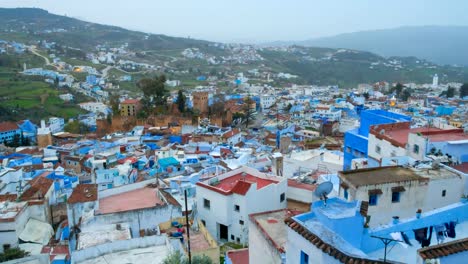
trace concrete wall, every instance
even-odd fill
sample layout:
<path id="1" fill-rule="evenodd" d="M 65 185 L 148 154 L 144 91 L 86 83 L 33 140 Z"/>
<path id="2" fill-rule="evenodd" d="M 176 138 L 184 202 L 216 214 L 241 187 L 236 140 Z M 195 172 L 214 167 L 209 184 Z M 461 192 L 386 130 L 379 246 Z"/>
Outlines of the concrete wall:
<path id="1" fill-rule="evenodd" d="M 416 181 L 410 181 L 408 182 L 395 183 L 367 186 L 361 186 L 358 190 L 348 189 L 350 200 L 354 200 L 369 201 L 369 196 L 368 191 L 374 189 L 382 189 L 382 194 L 378 196 L 377 205 L 373 206 L 369 205 L 368 214 L 372 217 L 369 223 L 370 227 L 374 227 L 383 224 L 391 223 L 393 221 L 392 216 L 399 216 L 401 220 L 403 218 L 414 217 L 417 209 L 424 208 L 428 186 L 427 184 Z M 392 203 L 392 187 L 396 187 L 399 186 L 403 186 L 406 191 L 400 193 L 400 202 L 396 203 Z M 340 190 L 340 196 L 343 197 L 344 190 Z"/>
<path id="2" fill-rule="evenodd" d="M 289 199 L 296 201 L 307 203 L 311 203 L 317 199 L 311 190 L 307 190 L 299 188 L 288 186 L 287 188 L 287 192 L 286 196 L 288 200 Z"/>
<path id="3" fill-rule="evenodd" d="M 368 143 L 368 157 L 374 159 L 378 161 L 382 158 L 384 157 L 395 156 L 403 156 L 407 155 L 406 149 L 404 148 L 392 145 L 389 141 L 383 140 L 376 138 L 374 134 L 369 134 Z M 380 152 L 379 154 L 376 150 L 376 146 L 380 146 Z"/>
<path id="4" fill-rule="evenodd" d="M 266 239 L 264 234 L 259 229 L 256 224 L 249 219 L 249 263 L 262 263 L 277 264 L 281 264 L 281 256 L 279 252 L 271 243 L 271 242 Z"/>
<path id="5" fill-rule="evenodd" d="M 425 201 L 424 206 L 421 208 L 425 211 L 433 210 L 439 208 L 458 202 L 459 202 L 464 192 L 464 180 L 460 175 L 460 178 L 453 178 L 436 180 L 432 180 L 429 184 Z M 441 196 L 444 189 L 445 191 L 445 197 Z"/>
<path id="6" fill-rule="evenodd" d="M 71 256 L 72 260 L 72 263 L 76 263 L 114 252 L 129 250 L 137 248 L 142 248 L 160 245 L 165 245 L 171 248 L 166 236 L 147 236 L 149 237 L 135 238 L 128 240 L 124 240 L 114 241 L 110 243 L 102 244 L 92 247 L 87 248 L 79 251 L 73 251 Z"/>
<path id="7" fill-rule="evenodd" d="M 132 237 L 139 237 L 139 231 L 143 229 L 153 229 L 157 228 L 159 223 L 169 221 L 173 218 L 182 216 L 181 209 L 170 206 L 165 206 L 161 207 L 158 207 L 147 209 L 136 210 L 124 212 L 115 213 L 111 214 L 95 215 L 93 219 L 88 224 L 102 225 L 109 224 L 125 223 L 129 223 L 131 228 L 132 233 Z"/>
<path id="8" fill-rule="evenodd" d="M 341 262 L 334 258 L 323 252 L 312 244 L 307 240 L 293 230 L 287 227 L 287 231 L 288 237 L 286 247 L 286 263 L 300 263 L 301 251 L 302 251 L 309 255 L 309 263 L 318 264 L 341 264 Z"/>

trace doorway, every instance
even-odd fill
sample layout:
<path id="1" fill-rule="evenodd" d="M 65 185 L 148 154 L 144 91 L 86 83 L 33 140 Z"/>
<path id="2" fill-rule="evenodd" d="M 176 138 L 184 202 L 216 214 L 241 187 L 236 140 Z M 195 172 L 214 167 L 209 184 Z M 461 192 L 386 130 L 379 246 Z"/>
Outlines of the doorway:
<path id="1" fill-rule="evenodd" d="M 219 226 L 219 239 L 222 240 L 228 240 L 228 226 L 226 226 L 222 224 L 218 224 Z"/>

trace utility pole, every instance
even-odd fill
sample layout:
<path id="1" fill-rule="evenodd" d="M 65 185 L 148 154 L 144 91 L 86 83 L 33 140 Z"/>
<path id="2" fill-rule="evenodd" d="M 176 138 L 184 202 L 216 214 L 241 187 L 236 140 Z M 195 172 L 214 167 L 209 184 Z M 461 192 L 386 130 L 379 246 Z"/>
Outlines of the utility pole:
<path id="1" fill-rule="evenodd" d="M 187 191 L 185 188 L 184 192 L 185 204 L 185 214 L 187 230 L 187 240 L 188 246 L 189 264 L 193 263 L 191 261 L 191 257 L 190 240 L 190 227 L 188 215 L 188 210 L 187 195 Z"/>

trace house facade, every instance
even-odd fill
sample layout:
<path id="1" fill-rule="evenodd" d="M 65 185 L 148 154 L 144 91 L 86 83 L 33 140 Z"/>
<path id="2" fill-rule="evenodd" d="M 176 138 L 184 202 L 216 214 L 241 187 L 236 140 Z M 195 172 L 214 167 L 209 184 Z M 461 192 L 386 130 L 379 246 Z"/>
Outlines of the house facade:
<path id="1" fill-rule="evenodd" d="M 244 244 L 248 242 L 248 218 L 249 214 L 286 208 L 286 196 L 287 182 L 285 178 L 274 176 L 268 176 L 254 169 L 246 167 L 240 168 L 212 178 L 205 182 L 198 182 L 196 187 L 197 195 L 197 208 L 201 220 L 210 232 L 217 240 L 230 241 Z"/>

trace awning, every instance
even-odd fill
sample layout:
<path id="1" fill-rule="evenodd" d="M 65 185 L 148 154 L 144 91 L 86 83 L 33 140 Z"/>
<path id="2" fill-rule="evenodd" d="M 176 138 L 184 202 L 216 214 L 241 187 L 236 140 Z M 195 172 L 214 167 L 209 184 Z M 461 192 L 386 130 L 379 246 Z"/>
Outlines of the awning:
<path id="1" fill-rule="evenodd" d="M 404 192 L 405 190 L 406 189 L 402 186 L 398 186 L 396 187 L 392 187 L 392 192 Z"/>
<path id="2" fill-rule="evenodd" d="M 369 190 L 368 193 L 370 195 L 380 195 L 382 194 L 382 190 L 380 189 L 371 189 L 373 190 Z"/>
<path id="3" fill-rule="evenodd" d="M 40 244 L 45 245 L 47 245 L 50 239 L 53 235 L 54 231 L 51 225 L 47 223 L 34 219 L 30 218 L 27 223 L 24 229 L 20 235 L 19 237 L 22 241 L 27 242 Z"/>

